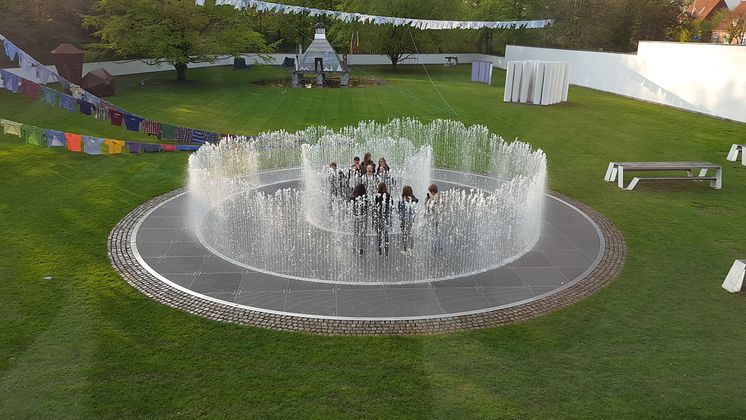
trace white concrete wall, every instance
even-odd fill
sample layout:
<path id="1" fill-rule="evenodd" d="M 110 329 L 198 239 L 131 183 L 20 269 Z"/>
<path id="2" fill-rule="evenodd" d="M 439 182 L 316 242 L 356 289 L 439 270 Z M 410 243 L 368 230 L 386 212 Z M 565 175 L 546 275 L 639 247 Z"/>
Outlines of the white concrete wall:
<path id="1" fill-rule="evenodd" d="M 570 63 L 570 83 L 604 91 L 742 122 L 746 122 L 746 47 L 725 45 L 657 42 L 641 42 L 637 54 L 623 54 L 566 50 L 511 46 L 507 47 L 505 61 L 531 60 L 566 61 Z"/>
<path id="2" fill-rule="evenodd" d="M 570 83 L 595 89 L 742 122 L 746 122 L 746 47 L 739 46 L 708 44 L 653 42 L 641 42 L 637 54 L 625 54 L 508 46 L 505 57 L 471 54 L 442 53 L 414 56 L 401 62 L 402 65 L 443 64 L 446 56 L 457 56 L 460 63 L 468 64 L 474 61 L 491 61 L 495 67 L 505 69 L 508 61 L 532 60 L 551 61 L 566 61 L 570 63 Z M 84 73 L 101 66 L 115 76 L 172 70 L 170 65 L 150 66 L 138 61 L 122 62 L 85 63 Z M 387 65 L 391 62 L 385 55 L 353 55 L 349 57 L 351 65 Z M 191 64 L 190 68 L 226 65 L 232 65 L 233 57 L 227 57 L 214 63 Z M 269 64 L 280 65 L 286 57 L 295 57 L 289 54 L 272 54 Z M 248 64 L 258 59 L 257 55 L 245 55 Z M 33 78 L 20 69 L 11 70 L 28 78 Z"/>
<path id="3" fill-rule="evenodd" d="M 102 67 L 115 76 L 173 70 L 172 66 L 167 64 L 159 65 L 149 65 L 139 61 L 112 61 L 104 62 L 84 63 L 83 75 L 92 70 Z M 446 62 L 445 56 L 457 56 L 460 63 L 470 63 L 474 61 L 491 61 L 493 57 L 480 54 L 460 54 L 444 53 L 442 54 L 429 54 L 413 55 L 399 63 L 403 65 L 442 64 Z M 356 54 L 349 56 L 350 64 L 355 65 L 390 65 L 390 59 L 384 55 L 370 55 Z M 269 54 L 270 61 L 266 63 L 260 59 L 258 55 L 252 54 L 243 55 L 249 65 L 255 62 L 273 65 L 280 65 L 286 57 L 295 58 L 294 54 L 288 53 L 286 54 Z M 188 68 L 196 68 L 229 65 L 233 65 L 233 56 L 220 59 L 214 63 L 191 63 Z M 21 69 L 6 69 L 34 81 L 36 77 Z M 56 71 L 54 66 L 46 66 L 51 70 Z"/>

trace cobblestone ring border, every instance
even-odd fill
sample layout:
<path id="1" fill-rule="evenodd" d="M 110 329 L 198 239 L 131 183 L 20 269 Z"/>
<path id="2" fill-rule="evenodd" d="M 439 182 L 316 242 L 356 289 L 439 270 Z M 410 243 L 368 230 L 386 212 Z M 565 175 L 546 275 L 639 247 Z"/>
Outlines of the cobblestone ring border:
<path id="1" fill-rule="evenodd" d="M 594 293 L 613 281 L 622 269 L 626 254 L 626 247 L 622 233 L 608 219 L 587 205 L 555 192 L 548 193 L 577 207 L 595 222 L 602 233 L 605 241 L 604 254 L 600 262 L 591 273 L 571 286 L 551 295 L 521 305 L 472 314 L 449 316 L 439 318 L 404 320 L 360 320 L 316 318 L 276 314 L 258 311 L 200 298 L 171 287 L 154 276 L 138 263 L 131 245 L 131 240 L 138 222 L 153 208 L 186 190 L 181 188 L 151 199 L 136 208 L 122 219 L 112 230 L 108 239 L 108 254 L 113 266 L 125 281 L 145 295 L 161 303 L 195 315 L 222 322 L 255 326 L 282 331 L 292 331 L 326 335 L 400 335 L 433 334 L 480 329 L 524 321 L 543 315 L 575 303 Z"/>

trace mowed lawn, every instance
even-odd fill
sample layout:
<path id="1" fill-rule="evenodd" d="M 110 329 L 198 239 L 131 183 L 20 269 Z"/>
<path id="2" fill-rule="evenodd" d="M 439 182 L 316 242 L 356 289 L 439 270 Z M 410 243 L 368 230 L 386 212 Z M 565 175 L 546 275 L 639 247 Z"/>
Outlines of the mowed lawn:
<path id="1" fill-rule="evenodd" d="M 356 70 L 355 76 L 385 78 L 387 85 L 353 89 L 286 89 L 252 84 L 252 79 L 284 77 L 284 72 L 266 66 L 239 73 L 229 68 L 189 70 L 190 83 L 176 84 L 172 72 L 119 78 L 113 103 L 152 119 L 216 131 L 252 134 L 271 129 L 297 130 L 313 123 L 338 127 L 364 120 L 416 115 L 423 120 L 454 118 L 468 124 L 482 124 L 508 139 L 519 138 L 547 151 L 551 188 L 593 206 L 613 221 L 625 235 L 628 252 L 623 273 L 609 287 L 573 306 L 528 322 L 475 332 L 419 337 L 323 337 L 223 324 L 196 317 L 154 302 L 122 281 L 107 259 L 106 236 L 123 216 L 147 199 L 184 185 L 187 153 L 91 156 L 26 145 L 18 137 L 0 135 L 0 418 L 67 418 L 194 417 L 317 418 L 340 417 L 416 418 L 577 417 L 642 418 L 646 417 L 746 417 L 746 295 L 730 295 L 719 287 L 734 259 L 746 257 L 746 168 L 724 160 L 731 143 L 746 143 L 746 126 L 580 88 L 571 88 L 569 103 L 548 107 L 502 103 L 504 72 L 496 71 L 493 87 L 470 83 L 468 65 L 455 68 L 429 67 L 434 83 L 450 106 L 444 103 L 421 67 L 368 67 Z M 724 188 L 716 192 L 703 183 L 641 185 L 632 193 L 602 181 L 610 160 L 707 160 L 724 165 Z M 0 117 L 44 127 L 117 138 L 145 139 L 105 123 L 0 91 Z"/>

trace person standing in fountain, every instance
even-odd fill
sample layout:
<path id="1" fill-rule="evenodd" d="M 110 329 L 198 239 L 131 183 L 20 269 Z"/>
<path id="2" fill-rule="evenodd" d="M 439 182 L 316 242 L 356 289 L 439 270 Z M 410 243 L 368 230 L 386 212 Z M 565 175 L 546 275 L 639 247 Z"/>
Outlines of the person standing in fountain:
<path id="1" fill-rule="evenodd" d="M 442 202 L 437 185 L 432 183 L 428 188 L 428 192 L 426 196 L 425 205 L 426 215 L 426 219 L 428 223 L 430 233 L 430 237 L 433 251 L 440 251 L 440 235 L 439 231 L 442 214 Z"/>
<path id="2" fill-rule="evenodd" d="M 356 186 L 360 183 L 361 175 L 361 171 L 360 158 L 356 156 L 353 160 L 353 164 L 348 171 L 347 179 L 349 191 L 350 195 L 351 195 Z"/>
<path id="3" fill-rule="evenodd" d="M 398 207 L 402 239 L 402 254 L 411 254 L 414 245 L 413 230 L 416 211 L 415 204 L 418 203 L 418 199 L 414 196 L 413 191 L 411 186 L 407 185 L 403 187 L 401 199 L 398 203 Z"/>
<path id="4" fill-rule="evenodd" d="M 353 191 L 351 198 L 352 202 L 355 242 L 354 246 L 355 253 L 356 253 L 362 256 L 364 253 L 367 231 L 368 220 L 368 198 L 366 194 L 366 190 L 364 184 L 358 184 Z"/>
<path id="5" fill-rule="evenodd" d="M 346 181 L 343 171 L 337 169 L 337 165 L 336 162 L 331 162 L 329 166 L 329 173 L 328 178 L 331 200 L 336 200 L 346 196 L 346 191 L 345 193 L 344 188 Z"/>
<path id="6" fill-rule="evenodd" d="M 366 168 L 366 172 L 362 175 L 361 182 L 365 187 L 368 195 L 373 196 L 377 190 L 378 180 L 376 175 L 374 171 L 374 167 L 372 164 L 368 164 L 365 168 Z"/>
<path id="7" fill-rule="evenodd" d="M 368 165 L 372 165 L 373 169 L 373 172 L 376 173 L 376 164 L 372 161 L 371 154 L 370 152 L 366 152 L 364 155 L 362 164 L 362 168 L 367 168 Z"/>
<path id="8" fill-rule="evenodd" d="M 378 178 L 378 182 L 384 182 L 390 194 L 395 190 L 395 182 L 393 178 L 390 173 L 390 169 L 385 159 L 382 156 L 379 160 L 377 175 Z"/>
<path id="9" fill-rule="evenodd" d="M 391 226 L 392 201 L 385 183 L 382 182 L 378 184 L 377 193 L 374 200 L 375 205 L 373 215 L 373 223 L 377 233 L 378 249 L 378 254 L 388 256 L 389 252 L 389 233 Z"/>

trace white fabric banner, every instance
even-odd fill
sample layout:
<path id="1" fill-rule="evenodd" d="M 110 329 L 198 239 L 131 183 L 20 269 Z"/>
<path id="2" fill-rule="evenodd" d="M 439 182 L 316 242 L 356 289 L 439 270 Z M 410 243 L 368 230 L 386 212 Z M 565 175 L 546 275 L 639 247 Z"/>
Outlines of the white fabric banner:
<path id="1" fill-rule="evenodd" d="M 500 29 L 516 29 L 520 28 L 537 29 L 553 24 L 552 19 L 540 20 L 505 21 L 447 21 L 415 19 L 370 15 L 304 7 L 254 0 L 216 0 L 216 5 L 230 5 L 237 9 L 253 8 L 262 12 L 272 12 L 286 14 L 296 14 L 303 13 L 313 17 L 320 16 L 328 16 L 349 23 L 354 21 L 364 23 L 372 23 L 376 25 L 390 24 L 396 26 L 401 26 L 405 25 L 424 30 L 457 29 L 479 29 L 483 28 Z M 204 6 L 205 0 L 194 0 L 197 5 Z"/>

